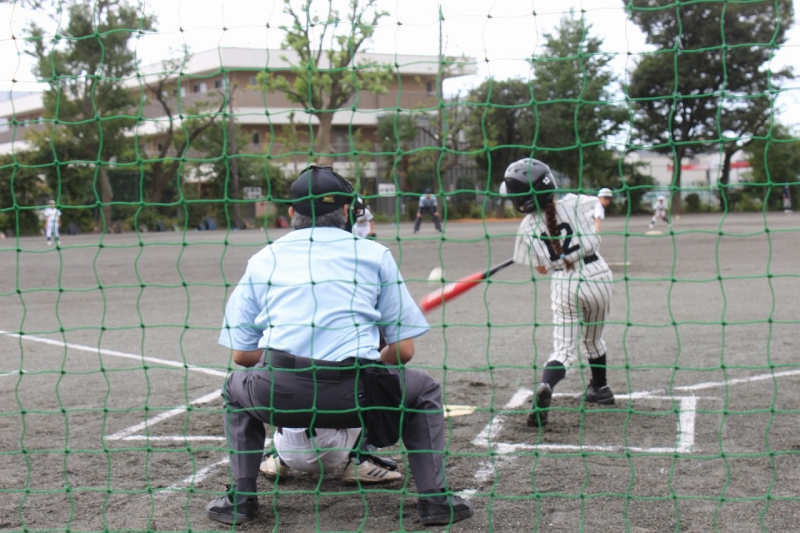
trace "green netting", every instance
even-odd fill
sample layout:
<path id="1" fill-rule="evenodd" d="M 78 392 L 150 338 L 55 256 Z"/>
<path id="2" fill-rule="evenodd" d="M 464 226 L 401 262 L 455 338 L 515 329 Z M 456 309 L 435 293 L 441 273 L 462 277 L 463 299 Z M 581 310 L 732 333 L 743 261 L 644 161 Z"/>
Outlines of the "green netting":
<path id="1" fill-rule="evenodd" d="M 449 488 L 475 502 L 475 516 L 444 529 L 476 531 L 789 531 L 796 529 L 798 450 L 797 429 L 798 221 L 790 203 L 800 192 L 800 151 L 791 101 L 791 1 L 585 2 L 574 10 L 559 3 L 440 3 L 433 12 L 373 1 L 337 6 L 287 4 L 264 19 L 254 10 L 250 23 L 215 25 L 225 38 L 257 26 L 284 44 L 242 48 L 209 38 L 192 41 L 191 52 L 142 53 L 148 40 L 175 35 L 185 44 L 209 27 L 189 22 L 161 30 L 159 12 L 121 0 L 79 2 L 3 2 L 9 57 L 0 77 L 9 92 L 0 107 L 0 406 L 0 530 L 12 532 L 204 531 L 229 529 L 206 518 L 205 506 L 231 483 L 220 386 L 236 365 L 229 350 L 217 345 L 225 304 L 253 254 L 287 233 L 288 185 L 308 163 L 332 164 L 362 195 L 375 217 L 374 237 L 392 251 L 414 299 L 511 256 L 521 218 L 498 191 L 508 164 L 532 156 L 552 166 L 561 194 L 614 192 L 601 227 L 601 253 L 613 272 L 613 299 L 604 334 L 614 405 L 583 402 L 591 372 L 579 337 L 577 362 L 555 391 L 546 427 L 530 429 L 525 422 L 557 328 L 550 306 L 550 280 L 528 267 L 510 267 L 427 315 L 432 330 L 417 340 L 413 364 L 439 380 L 447 413 L 445 463 Z M 260 517 L 249 528 L 278 531 L 418 531 L 417 494 L 403 443 L 378 452 L 399 462 L 400 480 L 383 485 L 344 484 L 342 466 L 323 476 L 298 472 L 278 481 L 259 478 Z M 413 222 L 426 187 L 438 198 L 442 232 L 426 216 L 416 232 Z M 46 237 L 44 208 L 51 199 L 60 213 L 60 236 Z M 622 32 L 642 45 L 610 50 L 606 44 Z M 39 86 L 29 95 L 22 71 L 29 67 Z M 668 203 L 667 218 L 653 216 L 659 195 Z M 494 47 L 505 40 L 515 44 L 505 56 Z M 422 41 L 435 46 L 419 54 Z"/>

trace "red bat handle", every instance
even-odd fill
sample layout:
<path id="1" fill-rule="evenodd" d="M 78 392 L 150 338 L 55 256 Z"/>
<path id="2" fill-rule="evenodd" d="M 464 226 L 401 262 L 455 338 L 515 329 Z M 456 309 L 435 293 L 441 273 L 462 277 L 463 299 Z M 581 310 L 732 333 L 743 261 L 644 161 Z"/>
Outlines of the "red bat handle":
<path id="1" fill-rule="evenodd" d="M 462 278 L 424 296 L 420 301 L 419 308 L 425 313 L 441 305 L 445 302 L 475 287 L 481 281 L 489 277 L 498 271 L 512 264 L 515 260 L 511 258 L 497 265 L 496 265 L 485 271 L 478 272 Z"/>

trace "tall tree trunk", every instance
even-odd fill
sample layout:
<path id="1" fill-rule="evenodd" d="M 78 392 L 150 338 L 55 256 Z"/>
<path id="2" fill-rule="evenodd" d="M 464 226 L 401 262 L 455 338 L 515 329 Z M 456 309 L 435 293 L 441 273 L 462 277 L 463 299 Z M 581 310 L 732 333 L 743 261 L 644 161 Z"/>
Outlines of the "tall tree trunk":
<path id="1" fill-rule="evenodd" d="M 721 210 L 725 211 L 728 206 L 728 186 L 730 179 L 731 161 L 733 153 L 728 150 L 725 150 L 724 155 L 723 165 L 719 179 L 720 198 L 719 198 Z"/>
<path id="2" fill-rule="evenodd" d="M 151 190 L 150 197 L 150 201 L 153 203 L 161 203 L 165 186 L 164 174 L 162 165 L 157 163 L 153 165 Z"/>
<path id="3" fill-rule="evenodd" d="M 670 214 L 676 214 L 678 215 L 682 213 L 681 186 L 682 170 L 682 162 L 686 150 L 680 147 L 675 149 L 675 153 L 676 161 L 673 167 L 673 178 L 669 204 Z"/>
<path id="4" fill-rule="evenodd" d="M 110 228 L 112 223 L 111 216 L 111 203 L 113 199 L 113 193 L 111 184 L 105 166 L 101 165 L 98 172 L 98 178 L 100 189 L 100 194 L 104 219 L 104 224 L 105 228 Z"/>
<path id="5" fill-rule="evenodd" d="M 332 125 L 333 113 L 322 113 L 317 116 L 319 120 L 319 126 L 316 140 L 320 151 L 323 155 L 319 155 L 316 159 L 316 163 L 320 165 L 332 165 L 335 158 L 331 155 L 334 151 L 332 143 Z"/>

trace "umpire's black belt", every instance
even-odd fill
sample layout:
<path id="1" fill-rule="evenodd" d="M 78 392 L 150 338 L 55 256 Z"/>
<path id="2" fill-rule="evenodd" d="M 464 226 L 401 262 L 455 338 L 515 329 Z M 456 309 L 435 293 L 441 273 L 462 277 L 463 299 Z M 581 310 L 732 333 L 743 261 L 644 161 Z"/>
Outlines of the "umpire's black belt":
<path id="1" fill-rule="evenodd" d="M 293 369 L 297 370 L 297 377 L 322 381 L 338 381 L 356 376 L 358 371 L 356 358 L 347 358 L 340 361 L 328 361 L 293 355 L 279 350 L 270 349 L 267 354 L 269 359 L 269 364 L 274 368 Z"/>

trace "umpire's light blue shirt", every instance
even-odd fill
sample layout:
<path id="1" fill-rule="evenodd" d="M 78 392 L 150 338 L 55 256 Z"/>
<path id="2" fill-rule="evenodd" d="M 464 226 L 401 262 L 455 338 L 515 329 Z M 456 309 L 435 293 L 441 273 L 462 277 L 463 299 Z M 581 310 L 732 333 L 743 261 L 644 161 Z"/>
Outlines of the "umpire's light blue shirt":
<path id="1" fill-rule="evenodd" d="M 332 361 L 352 357 L 378 359 L 379 327 L 388 344 L 423 335 L 430 327 L 409 293 L 390 251 L 384 246 L 372 240 L 356 238 L 350 233 L 334 228 L 321 227 L 291 231 L 250 258 L 244 275 L 228 301 L 219 343 L 233 349 L 247 351 L 268 348 L 280 350 L 296 355 Z"/>

